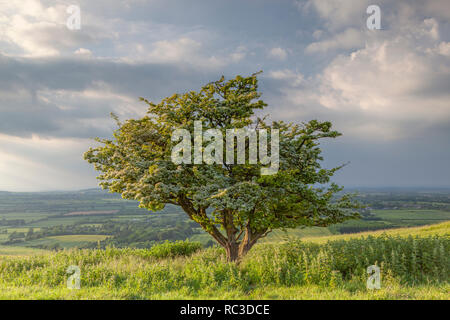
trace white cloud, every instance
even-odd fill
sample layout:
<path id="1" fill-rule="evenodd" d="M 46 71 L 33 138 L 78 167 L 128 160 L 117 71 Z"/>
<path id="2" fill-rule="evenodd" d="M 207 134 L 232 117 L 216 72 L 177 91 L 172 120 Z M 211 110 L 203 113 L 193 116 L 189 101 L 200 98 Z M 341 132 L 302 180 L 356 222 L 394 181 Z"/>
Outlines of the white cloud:
<path id="1" fill-rule="evenodd" d="M 289 86 L 297 86 L 305 82 L 304 76 L 301 73 L 295 72 L 289 69 L 284 69 L 282 70 L 274 70 L 269 72 L 269 77 L 273 79 L 287 81 L 289 84 Z"/>
<path id="2" fill-rule="evenodd" d="M 192 39 L 183 37 L 172 41 L 168 40 L 157 41 L 153 46 L 153 50 L 148 53 L 148 57 L 150 61 L 163 62 L 171 62 L 188 61 L 192 61 L 196 59 L 200 51 L 201 47 L 201 43 Z M 142 45 L 138 45 L 138 51 L 144 50 L 144 47 Z"/>
<path id="3" fill-rule="evenodd" d="M 382 37 L 375 36 L 368 38 L 366 46 L 349 54 L 337 56 L 322 72 L 309 82 L 292 82 L 283 91 L 291 107 L 287 112 L 317 114 L 334 117 L 339 125 L 345 128 L 347 134 L 374 139 L 384 138 L 389 139 L 401 138 L 409 134 L 418 134 L 435 125 L 450 125 L 450 57 L 448 53 L 449 43 L 439 40 L 438 23 L 433 19 L 425 19 L 421 24 L 409 27 L 409 33 L 385 32 Z M 287 73 L 274 73 L 275 77 L 287 79 Z M 298 107 L 308 105 L 310 109 Z"/>
<path id="4" fill-rule="evenodd" d="M 328 39 L 317 42 L 313 42 L 306 47 L 306 52 L 311 54 L 316 53 L 321 53 L 326 52 L 330 50 L 337 49 L 344 49 L 346 50 L 351 49 L 358 48 L 363 46 L 365 41 L 365 35 L 363 31 L 357 30 L 353 28 L 349 28 L 341 33 L 339 33 Z"/>
<path id="5" fill-rule="evenodd" d="M 210 54 L 201 41 L 184 36 L 173 40 L 161 40 L 150 44 L 136 43 L 130 51 L 128 56 L 122 58 L 123 61 L 135 63 L 157 63 L 180 64 L 187 64 L 204 70 L 217 69 L 223 68 L 228 65 L 240 62 L 247 56 L 247 48 L 241 45 L 234 49 L 228 49 L 227 52 L 216 54 Z"/>
<path id="6" fill-rule="evenodd" d="M 244 59 L 247 55 L 247 51 L 248 51 L 246 47 L 241 45 L 242 46 L 238 46 L 235 51 L 230 54 L 230 59 L 232 62 L 237 63 Z"/>
<path id="7" fill-rule="evenodd" d="M 312 34 L 315 39 L 319 39 L 323 36 L 324 32 L 323 30 L 318 29 L 314 31 L 313 34 Z"/>
<path id="8" fill-rule="evenodd" d="M 368 5 L 371 4 L 369 0 L 356 1 L 340 0 L 309 0 L 305 2 L 298 1 L 297 3 L 299 10 L 307 14 L 314 10 L 325 23 L 325 27 L 330 30 L 338 30 L 344 27 L 360 25 L 360 23 L 364 16 L 365 11 Z"/>
<path id="9" fill-rule="evenodd" d="M 446 56 L 450 56 L 450 42 L 441 42 L 435 49 L 434 51 L 442 55 Z"/>
<path id="10" fill-rule="evenodd" d="M 13 1 L 7 0 L 0 0 L 0 48 L 7 47 L 11 49 L 12 55 L 30 57 L 34 57 L 57 56 L 63 54 L 70 54 L 82 45 L 98 42 L 102 39 L 113 39 L 114 33 L 109 29 L 104 27 L 105 23 L 102 19 L 90 17 L 88 10 L 81 10 L 81 18 L 82 24 L 80 30 L 69 30 L 65 24 L 69 16 L 66 10 L 69 5 L 66 1 L 59 0 L 53 1 L 51 5 L 44 5 L 42 1 L 36 0 Z"/>
<path id="11" fill-rule="evenodd" d="M 88 49 L 84 48 L 80 48 L 75 51 L 74 50 L 74 54 L 79 56 L 86 57 L 90 57 L 92 56 L 92 52 Z"/>
<path id="12" fill-rule="evenodd" d="M 287 57 L 287 52 L 285 49 L 278 47 L 274 47 L 276 48 L 272 48 L 269 53 L 269 57 L 274 58 L 280 60 L 285 60 Z"/>

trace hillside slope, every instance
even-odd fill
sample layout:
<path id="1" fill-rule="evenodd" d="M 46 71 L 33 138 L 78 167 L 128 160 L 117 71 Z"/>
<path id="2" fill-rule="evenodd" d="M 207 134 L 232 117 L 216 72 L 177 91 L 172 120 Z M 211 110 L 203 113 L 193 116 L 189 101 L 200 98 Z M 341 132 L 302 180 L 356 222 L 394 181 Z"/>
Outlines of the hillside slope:
<path id="1" fill-rule="evenodd" d="M 227 263 L 222 248 L 201 249 L 198 244 L 187 242 L 167 243 L 148 249 L 142 249 L 68 250 L 25 257 L 0 256 L 0 299 L 249 299 L 448 299 L 450 290 L 450 245 L 449 222 L 431 226 L 417 228 L 390 230 L 383 235 L 379 232 L 356 235 L 315 238 L 310 241 L 293 241 L 273 244 L 267 243 L 257 245 L 239 265 Z M 366 289 L 367 267 L 375 264 L 381 268 L 382 288 L 374 291 Z M 67 268 L 72 265 L 78 266 L 81 271 L 81 290 L 71 290 L 66 287 L 68 277 Z"/>
<path id="2" fill-rule="evenodd" d="M 334 235 L 317 237 L 305 237 L 301 239 L 304 241 L 319 243 L 323 243 L 328 241 L 356 239 L 371 236 L 378 237 L 383 235 L 404 237 L 415 236 L 425 237 L 430 236 L 450 236 L 450 221 L 445 222 L 417 227 L 401 228 L 373 231 L 349 234 Z"/>

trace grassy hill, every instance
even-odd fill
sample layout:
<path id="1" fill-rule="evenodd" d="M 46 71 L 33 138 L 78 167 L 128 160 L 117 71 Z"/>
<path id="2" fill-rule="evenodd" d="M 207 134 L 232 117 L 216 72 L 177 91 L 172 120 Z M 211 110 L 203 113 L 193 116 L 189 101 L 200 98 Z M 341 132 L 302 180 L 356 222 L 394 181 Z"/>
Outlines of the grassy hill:
<path id="1" fill-rule="evenodd" d="M 319 243 L 324 243 L 328 241 L 341 240 L 345 240 L 361 238 L 370 236 L 379 237 L 384 235 L 391 236 L 407 237 L 412 236 L 418 236 L 422 237 L 433 236 L 450 236 L 450 221 L 441 223 L 416 227 L 409 227 L 373 231 L 349 234 L 335 235 L 316 237 L 305 237 L 301 239 L 304 241 Z"/>
<path id="2" fill-rule="evenodd" d="M 450 221 L 440 224 L 421 227 L 405 228 L 357 234 L 306 238 L 300 240 L 258 244 L 239 265 L 226 263 L 222 249 L 215 247 L 203 250 L 199 244 L 189 242 L 166 243 L 147 249 L 73 249 L 30 256 L 0 256 L 0 299 L 249 299 L 448 299 L 450 290 Z M 367 267 L 374 264 L 381 268 L 381 289 L 373 291 L 366 288 Z M 66 289 L 67 268 L 71 265 L 77 265 L 81 271 L 81 290 Z"/>

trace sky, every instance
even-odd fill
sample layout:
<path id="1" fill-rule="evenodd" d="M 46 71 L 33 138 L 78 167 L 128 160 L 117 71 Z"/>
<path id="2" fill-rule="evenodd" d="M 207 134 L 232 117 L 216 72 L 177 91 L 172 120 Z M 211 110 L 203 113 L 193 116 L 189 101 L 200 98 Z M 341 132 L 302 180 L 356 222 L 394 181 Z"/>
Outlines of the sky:
<path id="1" fill-rule="evenodd" d="M 263 100 L 270 105 L 262 112 L 275 120 L 299 122 L 315 119 L 331 122 L 344 136 L 323 143 L 325 168 L 348 163 L 333 180 L 348 187 L 449 187 L 450 180 L 450 0 L 410 0 L 219 0 L 130 0 L 126 1 L 102 0 L 90 1 L 0 0 L 0 190 L 14 191 L 72 190 L 97 187 L 96 172 L 82 157 L 84 151 L 95 144 L 93 137 L 110 137 L 115 125 L 109 114 L 114 111 L 121 119 L 136 118 L 146 113 L 146 105 L 139 101 L 139 96 L 155 102 L 174 93 L 195 90 L 223 75 L 228 78 L 241 74 L 246 76 L 263 69 L 259 77 Z M 366 12 L 368 5 L 378 5 L 381 13 L 381 29 L 369 30 L 365 21 L 372 15 Z M 68 28 L 67 21 L 72 16 L 67 10 L 72 4 L 80 8 L 80 29 Z"/>

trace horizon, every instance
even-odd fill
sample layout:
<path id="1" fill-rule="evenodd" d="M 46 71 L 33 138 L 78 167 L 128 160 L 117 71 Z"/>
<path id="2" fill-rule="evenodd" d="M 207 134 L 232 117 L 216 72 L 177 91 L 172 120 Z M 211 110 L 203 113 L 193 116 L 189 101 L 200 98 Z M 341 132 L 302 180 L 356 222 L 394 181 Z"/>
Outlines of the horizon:
<path id="1" fill-rule="evenodd" d="M 368 192 L 375 192 L 379 191 L 392 192 L 421 192 L 419 191 L 427 192 L 431 192 L 433 191 L 437 192 L 441 191 L 450 192 L 450 186 L 344 186 L 344 190 L 350 191 L 353 190 Z M 116 194 L 120 194 L 115 192 L 109 192 L 109 190 L 105 190 L 100 187 L 89 187 L 91 188 L 71 189 L 59 189 L 47 190 L 25 191 L 18 190 L 16 191 L 4 190 L 0 190 L 0 193 L 67 193 L 76 192 L 97 191 L 101 191 L 107 193 Z"/>

